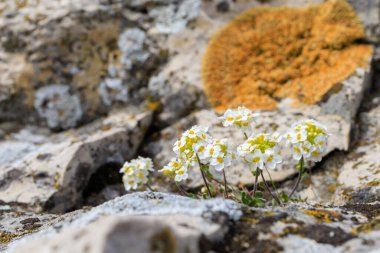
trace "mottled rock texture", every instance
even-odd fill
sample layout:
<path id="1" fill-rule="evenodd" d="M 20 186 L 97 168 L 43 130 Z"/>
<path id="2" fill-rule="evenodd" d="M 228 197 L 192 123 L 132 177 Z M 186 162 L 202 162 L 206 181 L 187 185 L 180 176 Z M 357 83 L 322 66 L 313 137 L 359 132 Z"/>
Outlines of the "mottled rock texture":
<path id="1" fill-rule="evenodd" d="M 126 248 L 131 253 L 148 252 L 232 252 L 355 252 L 375 250 L 378 246 L 380 234 L 378 230 L 378 221 L 358 212 L 351 211 L 345 208 L 314 207 L 306 204 L 292 204 L 286 207 L 249 209 L 236 205 L 233 201 L 220 199 L 206 200 L 200 200 L 160 193 L 145 192 L 141 193 L 128 194 L 87 211 L 78 211 L 63 215 L 58 219 L 51 219 L 35 231 L 21 239 L 15 238 L 9 246 L 7 252 L 124 252 Z M 26 223 L 32 223 L 32 219 L 22 221 Z"/>
<path id="2" fill-rule="evenodd" d="M 376 252 L 380 246 L 379 176 L 378 145 L 380 96 L 370 86 L 379 87 L 379 73 L 371 80 L 373 71 L 378 71 L 379 0 L 348 1 L 364 26 L 361 26 L 349 6 L 340 0 L 330 0 L 326 3 L 306 9 L 306 4 L 322 4 L 324 0 L 203 0 L 99 0 L 21 1 L 5 0 L 0 3 L 0 250 L 10 252 L 156 252 L 242 253 L 265 252 Z M 302 94 L 291 87 L 292 94 L 277 95 L 271 82 L 262 92 L 275 94 L 276 98 L 291 97 L 293 101 L 286 99 L 276 101 L 276 110 L 262 111 L 262 115 L 254 124 L 254 131 L 282 132 L 297 119 L 315 118 L 327 126 L 332 135 L 323 161 L 313 166 L 312 177 L 305 175 L 296 195 L 299 201 L 276 206 L 249 208 L 231 200 L 217 199 L 204 200 L 157 192 L 124 193 L 119 170 L 124 161 L 143 155 L 152 157 L 158 170 L 175 154 L 171 150 L 173 143 L 182 132 L 195 124 L 209 126 L 213 137 L 227 137 L 236 146 L 244 140 L 238 129 L 223 128 L 204 93 L 201 67 L 206 48 L 215 33 L 244 11 L 265 16 L 261 21 L 268 21 L 273 6 L 300 21 L 308 12 L 313 19 L 289 24 L 286 18 L 277 24 L 294 31 L 302 31 L 294 48 L 307 48 L 314 41 L 318 49 L 315 55 L 293 49 L 285 40 L 293 36 L 284 36 L 281 49 L 271 47 L 272 43 L 262 43 L 263 52 L 287 53 L 292 64 L 300 56 L 316 60 L 318 66 L 309 62 L 301 69 L 305 80 L 307 71 L 315 71 L 329 81 L 315 89 Z M 271 175 L 280 189 L 287 193 L 294 182 L 295 166 L 285 151 L 285 164 Z M 231 183 L 249 188 L 254 179 L 245 166 L 237 163 L 226 172 Z M 159 173 L 153 173 L 153 189 L 172 191 L 173 182 L 163 180 Z M 201 177 L 192 171 L 190 180 L 183 185 L 192 191 L 198 191 Z M 310 94 L 316 95 L 317 105 L 293 107 L 295 99 L 308 103 Z M 286 75 L 271 68 L 262 75 L 273 79 Z M 247 38 L 251 28 L 234 34 L 229 39 Z M 375 47 L 374 61 L 371 66 L 372 55 L 369 44 Z M 250 54 L 238 50 L 230 53 L 244 56 Z M 261 26 L 277 27 L 271 22 L 262 22 Z M 235 49 L 248 43 L 239 40 Z M 277 63 L 261 61 L 266 66 Z M 346 25 L 337 24 L 334 20 L 343 21 Z M 302 7 L 296 11 L 289 7 Z M 270 33 L 266 38 L 274 38 Z"/>
<path id="3" fill-rule="evenodd" d="M 48 142 L 35 147 L 22 157 L 16 160 L 1 165 L 0 182 L 0 199 L 2 203 L 25 205 L 34 210 L 48 210 L 52 212 L 63 212 L 79 206 L 83 200 L 82 194 L 92 174 L 103 165 L 113 163 L 121 164 L 126 160 L 133 158 L 151 121 L 151 112 L 139 113 L 128 113 L 120 112 L 74 131 L 70 131 L 51 136 Z"/>
<path id="4" fill-rule="evenodd" d="M 127 2 L 123 1 L 74 1 L 70 0 L 60 1 L 19 1 L 8 0 L 0 3 L 0 9 L 3 14 L 0 19 L 1 42 L 0 47 L 0 69 L 2 74 L 0 81 L 0 119 L 37 123 L 55 129 L 66 129 L 94 119 L 109 111 L 113 107 L 117 107 L 123 104 L 141 104 L 146 98 L 143 88 L 147 86 L 150 77 L 167 58 L 166 39 L 167 35 L 177 33 L 184 29 L 190 21 L 199 16 L 200 0 Z"/>

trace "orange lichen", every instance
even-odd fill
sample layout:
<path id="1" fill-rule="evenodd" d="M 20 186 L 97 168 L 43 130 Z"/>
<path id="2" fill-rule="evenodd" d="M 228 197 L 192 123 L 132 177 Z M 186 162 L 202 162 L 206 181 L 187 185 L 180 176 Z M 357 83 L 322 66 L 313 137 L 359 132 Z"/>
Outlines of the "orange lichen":
<path id="1" fill-rule="evenodd" d="M 204 57 L 202 69 L 202 78 L 206 93 L 211 103 L 217 111 L 242 105 L 255 109 L 275 109 L 279 99 L 287 97 L 293 98 L 297 102 L 313 104 L 322 100 L 327 93 L 352 74 L 357 67 L 366 67 L 373 50 L 371 46 L 357 43 L 357 40 L 364 37 L 363 27 L 351 6 L 344 0 L 331 0 L 322 4 L 299 9 L 286 7 L 259 7 L 248 10 L 234 19 L 212 37 L 210 41 Z"/>

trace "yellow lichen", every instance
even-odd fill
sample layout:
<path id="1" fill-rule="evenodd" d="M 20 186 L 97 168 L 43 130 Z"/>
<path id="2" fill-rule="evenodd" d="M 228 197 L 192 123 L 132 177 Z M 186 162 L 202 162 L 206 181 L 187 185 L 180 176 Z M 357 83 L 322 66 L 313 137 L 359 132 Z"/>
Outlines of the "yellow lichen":
<path id="1" fill-rule="evenodd" d="M 336 183 L 332 183 L 328 185 L 327 188 L 328 192 L 331 193 L 335 193 L 337 186 L 337 184 Z"/>
<path id="2" fill-rule="evenodd" d="M 277 105 L 277 100 L 286 97 L 292 98 L 298 103 L 314 104 L 322 100 L 327 93 L 335 88 L 339 88 L 339 83 L 351 75 L 357 67 L 366 67 L 373 50 L 371 46 L 356 43 L 358 39 L 365 37 L 363 27 L 350 5 L 344 0 L 330 0 L 322 4 L 300 9 L 285 7 L 259 7 L 248 10 L 234 19 L 212 37 L 210 41 L 203 60 L 202 73 L 203 82 L 208 99 L 217 111 L 221 111 L 227 108 L 243 105 L 253 109 L 275 109 Z"/>
<path id="3" fill-rule="evenodd" d="M 369 182 L 365 185 L 368 187 L 372 187 L 379 186 L 380 184 L 380 180 L 376 179 L 377 180 L 374 180 L 370 182 Z"/>
<path id="4" fill-rule="evenodd" d="M 302 212 L 313 217 L 317 222 L 326 223 L 331 223 L 332 221 L 341 220 L 342 216 L 338 213 L 333 211 L 323 210 L 299 210 Z"/>
<path id="5" fill-rule="evenodd" d="M 352 233 L 356 235 L 362 233 L 369 233 L 373 231 L 374 230 L 380 230 L 380 216 L 377 216 L 372 220 L 368 222 L 363 224 L 352 230 Z"/>
<path id="6" fill-rule="evenodd" d="M 6 231 L 0 231 L 0 244 L 6 244 L 10 243 L 13 239 L 17 238 L 17 235 L 10 233 Z"/>

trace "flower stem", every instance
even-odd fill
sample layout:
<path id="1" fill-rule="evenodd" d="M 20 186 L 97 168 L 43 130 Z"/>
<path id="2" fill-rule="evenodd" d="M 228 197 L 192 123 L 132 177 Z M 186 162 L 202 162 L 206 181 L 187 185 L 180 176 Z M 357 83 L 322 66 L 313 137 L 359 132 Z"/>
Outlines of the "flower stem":
<path id="1" fill-rule="evenodd" d="M 255 182 L 254 187 L 253 195 L 255 198 L 256 194 L 258 187 L 258 178 L 260 173 L 259 168 L 256 168 Z"/>
<path id="2" fill-rule="evenodd" d="M 243 131 L 243 133 L 245 137 L 246 141 L 248 139 L 248 135 Z"/>
<path id="3" fill-rule="evenodd" d="M 299 160 L 299 166 L 300 166 L 298 174 L 297 180 L 290 194 L 289 193 L 289 198 L 291 198 L 291 197 L 294 193 L 298 187 L 301 181 L 303 173 L 304 173 L 304 159 L 302 155 L 300 162 Z"/>
<path id="4" fill-rule="evenodd" d="M 155 190 L 149 185 L 151 184 L 146 184 L 147 187 L 150 191 L 155 192 Z"/>
<path id="5" fill-rule="evenodd" d="M 224 184 L 224 192 L 225 198 L 228 198 L 227 185 L 227 181 L 225 171 L 223 168 L 223 172 Z"/>
<path id="6" fill-rule="evenodd" d="M 202 176 L 204 182 L 208 192 L 210 198 L 212 198 L 212 195 L 207 181 L 203 170 L 203 166 L 200 161 L 198 154 L 196 154 L 197 160 Z"/>
<path id="7" fill-rule="evenodd" d="M 181 194 L 186 196 L 190 196 L 180 185 L 178 182 L 175 182 L 176 185 L 178 189 L 181 193 Z"/>
<path id="8" fill-rule="evenodd" d="M 281 205 L 281 202 L 276 195 L 273 194 L 268 185 L 266 180 L 265 179 L 263 174 L 261 170 L 260 173 L 260 174 L 263 181 L 266 189 L 279 205 Z"/>
<path id="9" fill-rule="evenodd" d="M 201 168 L 201 171 L 202 177 L 208 192 L 210 198 L 212 198 L 212 195 L 208 184 L 203 171 Z"/>
<path id="10" fill-rule="evenodd" d="M 225 184 L 224 183 L 214 178 L 207 175 L 205 175 L 208 179 L 217 183 L 221 185 Z M 239 192 L 230 185 L 227 183 L 226 185 L 234 194 L 238 194 Z"/>
<path id="11" fill-rule="evenodd" d="M 269 172 L 267 168 L 265 167 L 267 173 L 269 177 L 273 188 L 277 196 L 279 196 L 279 194 L 275 185 Z"/>

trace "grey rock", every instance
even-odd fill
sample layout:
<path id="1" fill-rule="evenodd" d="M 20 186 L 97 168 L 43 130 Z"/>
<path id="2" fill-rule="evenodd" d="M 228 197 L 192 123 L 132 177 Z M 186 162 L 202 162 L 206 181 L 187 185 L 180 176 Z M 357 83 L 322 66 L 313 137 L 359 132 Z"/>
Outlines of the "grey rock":
<path id="1" fill-rule="evenodd" d="M 127 70 L 132 68 L 133 62 L 144 63 L 148 59 L 150 55 L 149 51 L 145 50 L 144 45 L 146 45 L 146 41 L 147 39 L 145 33 L 141 29 L 135 28 L 131 28 L 133 29 L 128 29 L 121 34 L 118 41 L 118 45 L 122 53 L 121 58 L 121 62 Z"/>
<path id="2" fill-rule="evenodd" d="M 123 163 L 125 159 L 133 158 L 151 122 L 151 112 L 132 112 L 128 113 L 123 112 L 115 113 L 109 117 L 79 129 L 51 136 L 49 141 L 45 143 L 19 160 L 1 167 L 0 180 L 0 200 L 5 203 L 9 203 L 21 205 L 27 205 L 32 209 L 39 210 L 46 209 L 52 212 L 63 212 L 81 204 L 82 198 L 82 192 L 85 188 L 90 177 L 99 167 L 110 162 Z"/>
<path id="3" fill-rule="evenodd" d="M 365 27 L 367 39 L 374 42 L 378 42 L 379 41 L 380 29 L 379 22 L 380 24 L 380 15 L 379 11 L 380 1 L 378 0 L 370 0 L 363 2 L 359 3 L 358 1 L 350 0 L 349 1 L 349 2 L 353 7 L 362 21 Z"/>
<path id="4" fill-rule="evenodd" d="M 37 90 L 35 97 L 34 106 L 38 113 L 40 117 L 46 120 L 48 126 L 53 129 L 58 128 L 65 129 L 76 126 L 77 122 L 81 120 L 82 116 L 82 110 L 80 101 L 78 96 L 70 94 L 69 89 L 71 87 L 64 85 L 51 85 L 49 86 L 43 87 Z"/>
<path id="5" fill-rule="evenodd" d="M 119 101 L 124 102 L 128 101 L 128 92 L 127 88 L 123 85 L 123 80 L 119 78 L 106 78 L 99 86 L 98 91 L 101 97 L 103 103 L 108 106 L 111 106 L 114 101 Z"/>
<path id="6" fill-rule="evenodd" d="M 212 221 L 212 217 L 224 213 L 227 219 L 238 220 L 242 213 L 239 206 L 232 201 L 219 199 L 205 200 L 196 200 L 169 194 L 146 192 L 125 195 L 105 203 L 86 212 L 80 211 L 64 215 L 58 220 L 54 220 L 39 231 L 12 243 L 7 252 L 32 252 L 36 251 L 47 252 L 53 251 L 64 252 L 82 252 L 85 248 L 90 252 L 123 252 L 128 245 L 128 252 L 156 252 L 160 250 L 164 252 L 200 252 L 199 248 L 201 237 L 211 241 L 222 240 L 228 229 L 225 222 Z M 41 240 L 50 242 L 41 244 Z"/>
<path id="7" fill-rule="evenodd" d="M 156 192 L 139 192 L 125 195 L 88 210 L 80 210 L 58 216 L 47 215 L 39 216 L 23 213 L 23 218 L 17 221 L 21 224 L 39 224 L 42 225 L 29 234 L 16 238 L 10 244 L 5 252 L 84 252 L 124 252 L 127 247 L 129 252 L 184 252 L 199 252 L 221 250 L 228 252 L 239 252 L 254 249 L 301 253 L 306 252 L 371 252 L 379 247 L 380 232 L 378 230 L 379 220 L 345 207 L 331 207 L 320 205 L 315 206 L 304 203 L 291 203 L 281 207 L 253 208 L 243 207 L 230 200 L 216 199 L 201 200 Z M 8 222 L 4 222 L 5 226 L 15 227 Z M 17 217 L 10 220 L 16 221 Z"/>
<path id="8" fill-rule="evenodd" d="M 322 112 L 325 114 L 335 114 L 340 116 L 348 122 L 353 121 L 362 102 L 364 95 L 369 89 L 371 86 L 372 80 L 372 76 L 371 69 L 366 69 L 358 68 L 354 74 L 344 81 L 342 83 L 342 87 L 339 92 L 330 95 L 327 101 L 321 104 Z"/>
<path id="9" fill-rule="evenodd" d="M 33 144 L 29 142 L 15 141 L 2 141 L 4 142 L 0 142 L 0 166 L 11 163 L 11 162 L 16 161 L 21 158 L 25 155 L 35 150 L 36 150 L 37 147 Z"/>
<path id="10" fill-rule="evenodd" d="M 149 12 L 149 16 L 154 19 L 154 27 L 159 33 L 172 34 L 177 33 L 184 29 L 189 21 L 194 20 L 198 15 L 200 10 L 201 4 L 201 0 L 180 0 L 178 5 L 172 4 L 165 6 L 152 8 Z"/>

